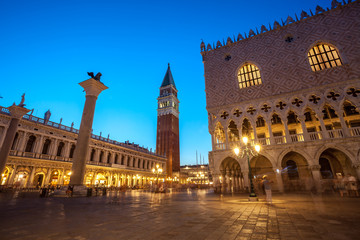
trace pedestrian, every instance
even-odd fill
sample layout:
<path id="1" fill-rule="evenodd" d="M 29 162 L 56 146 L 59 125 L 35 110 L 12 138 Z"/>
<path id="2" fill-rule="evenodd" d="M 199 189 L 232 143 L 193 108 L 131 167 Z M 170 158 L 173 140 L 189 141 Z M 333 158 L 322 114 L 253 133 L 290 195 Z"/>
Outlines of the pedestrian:
<path id="1" fill-rule="evenodd" d="M 263 181 L 262 181 L 265 191 L 266 196 L 266 200 L 268 204 L 272 204 L 272 194 L 271 185 L 272 181 L 269 181 L 267 175 L 264 175 L 263 177 Z"/>

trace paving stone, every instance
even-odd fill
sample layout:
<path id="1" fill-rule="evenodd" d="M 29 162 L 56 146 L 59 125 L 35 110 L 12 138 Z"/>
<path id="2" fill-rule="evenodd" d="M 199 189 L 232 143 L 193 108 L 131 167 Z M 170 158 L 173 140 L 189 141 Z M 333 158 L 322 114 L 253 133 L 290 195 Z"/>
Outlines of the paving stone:
<path id="1" fill-rule="evenodd" d="M 201 190 L 194 190 L 191 195 L 181 192 L 166 194 L 156 194 L 143 192 L 135 190 L 124 193 L 110 194 L 105 197 L 77 198 L 38 198 L 37 194 L 33 196 L 29 193 L 24 197 L 0 193 L 0 235 L 2 240 L 32 239 L 66 239 L 72 240 L 93 239 L 173 239 L 177 240 L 190 239 L 198 240 L 205 239 L 209 240 L 226 239 L 321 239 L 358 239 L 360 232 L 358 225 L 360 218 L 360 199 L 334 196 L 298 195 L 293 194 L 283 195 L 274 194 L 273 198 L 275 203 L 271 207 L 263 202 L 248 203 L 246 194 L 219 197 L 210 192 Z"/>

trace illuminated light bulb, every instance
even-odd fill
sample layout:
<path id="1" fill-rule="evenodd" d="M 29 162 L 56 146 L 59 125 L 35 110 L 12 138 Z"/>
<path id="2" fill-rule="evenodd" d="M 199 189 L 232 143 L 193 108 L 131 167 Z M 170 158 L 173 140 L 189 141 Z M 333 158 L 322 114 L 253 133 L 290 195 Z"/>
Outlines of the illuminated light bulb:
<path id="1" fill-rule="evenodd" d="M 255 149 L 258 153 L 259 152 L 261 147 L 259 147 L 261 146 L 257 144 L 255 145 Z"/>
<path id="2" fill-rule="evenodd" d="M 239 148 L 235 148 L 234 151 L 237 156 L 239 155 L 240 151 L 240 149 Z"/>
<path id="3" fill-rule="evenodd" d="M 243 137 L 242 139 L 245 145 L 248 143 L 248 137 Z"/>

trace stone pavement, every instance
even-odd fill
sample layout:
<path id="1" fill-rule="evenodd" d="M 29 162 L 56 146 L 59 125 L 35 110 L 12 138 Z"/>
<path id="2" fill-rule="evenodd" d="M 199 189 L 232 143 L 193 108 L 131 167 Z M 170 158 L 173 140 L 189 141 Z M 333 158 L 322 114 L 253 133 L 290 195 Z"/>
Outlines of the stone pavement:
<path id="1" fill-rule="evenodd" d="M 124 193 L 109 193 L 105 196 L 86 198 L 39 198 L 37 193 L 28 193 L 12 195 L 8 193 L 0 193 L 0 239 L 57 239 L 74 239 L 78 240 L 89 239 L 192 239 L 196 240 L 233 239 L 360 239 L 360 198 L 343 198 L 333 195 L 326 196 L 306 195 L 273 195 L 274 205 L 266 205 L 261 195 L 260 201 L 255 203 L 247 201 L 247 194 L 220 196 L 204 190 L 196 190 L 184 192 L 161 194 L 148 193 L 139 191 L 131 191 Z"/>

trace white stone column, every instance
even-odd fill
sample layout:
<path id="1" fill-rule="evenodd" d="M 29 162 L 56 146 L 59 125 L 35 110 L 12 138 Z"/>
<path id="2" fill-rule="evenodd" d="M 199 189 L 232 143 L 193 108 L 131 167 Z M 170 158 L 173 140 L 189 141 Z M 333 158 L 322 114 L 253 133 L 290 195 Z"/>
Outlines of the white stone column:
<path id="1" fill-rule="evenodd" d="M 16 175 L 17 167 L 17 165 L 14 165 L 14 167 L 9 178 L 8 185 L 13 185 L 14 183 L 14 179 Z"/>
<path id="2" fill-rule="evenodd" d="M 27 132 L 23 132 L 18 136 L 19 138 L 19 143 L 17 147 L 19 147 L 16 149 L 20 152 L 24 152 L 25 150 L 25 146 L 27 139 Z"/>
<path id="3" fill-rule="evenodd" d="M 111 152 L 111 154 L 110 163 L 113 164 L 115 163 L 115 159 L 116 153 L 115 152 Z"/>
<path id="4" fill-rule="evenodd" d="M 317 111 L 316 112 L 317 118 L 318 118 L 320 123 L 322 135 L 323 139 L 325 139 L 329 138 L 324 122 L 322 117 L 322 113 Z"/>
<path id="5" fill-rule="evenodd" d="M 272 117 L 268 118 L 264 121 L 266 121 L 266 124 L 268 128 L 268 133 L 270 141 L 270 145 L 275 145 L 275 141 L 272 130 L 271 123 L 271 118 Z"/>
<path id="6" fill-rule="evenodd" d="M 321 180 L 320 165 L 312 165 L 311 167 L 310 165 L 310 170 L 311 170 L 314 183 L 315 189 L 316 187 L 317 192 L 321 193 L 322 191 Z"/>
<path id="7" fill-rule="evenodd" d="M 249 192 L 250 190 L 249 175 L 249 171 L 247 170 L 245 171 L 244 169 L 242 172 L 244 184 L 244 188 L 246 188 Z"/>
<path id="8" fill-rule="evenodd" d="M 228 127 L 227 125 L 224 129 L 225 133 L 225 141 L 226 149 L 229 149 L 229 144 L 228 131 Z"/>
<path id="9" fill-rule="evenodd" d="M 310 141 L 310 137 L 308 132 L 307 129 L 305 122 L 305 116 L 298 116 L 298 118 L 300 121 L 300 122 L 302 129 L 303 133 L 304 141 Z"/>
<path id="10" fill-rule="evenodd" d="M 100 158 L 100 150 L 98 148 L 94 148 L 95 150 L 95 152 L 93 158 L 93 162 L 99 162 Z"/>
<path id="11" fill-rule="evenodd" d="M 44 143 L 43 141 L 44 137 L 43 135 L 40 135 L 39 138 L 37 138 L 36 144 L 35 153 L 40 154 L 41 154 L 42 147 Z"/>
<path id="12" fill-rule="evenodd" d="M 63 157 L 68 158 L 69 158 L 69 154 L 70 152 L 71 146 L 70 142 L 65 142 L 64 150 L 63 151 L 63 155 L 62 153 Z"/>
<path id="13" fill-rule="evenodd" d="M 276 179 L 279 192 L 283 193 L 284 191 L 284 187 L 282 177 L 281 172 L 279 168 L 275 168 L 273 169 L 276 176 Z M 277 171 L 278 169 L 279 171 L 279 172 Z"/>
<path id="14" fill-rule="evenodd" d="M 101 81 L 91 78 L 78 84 L 84 88 L 86 95 L 86 99 L 79 131 L 78 137 L 74 154 L 72 169 L 72 174 L 70 180 L 70 185 L 83 185 L 84 181 L 86 166 L 86 158 L 90 142 L 93 121 L 95 110 L 96 101 L 99 94 L 104 90 L 108 88 Z"/>
<path id="15" fill-rule="evenodd" d="M 251 121 L 251 124 L 253 128 L 254 141 L 256 142 L 257 140 L 257 136 L 256 125 L 256 121 Z"/>
<path id="16" fill-rule="evenodd" d="M 357 163 L 352 166 L 356 169 L 357 176 L 357 179 L 360 180 L 360 163 Z"/>
<path id="17" fill-rule="evenodd" d="M 292 142 L 291 139 L 287 124 L 287 121 L 283 121 L 284 128 L 285 132 L 286 143 L 290 143 Z"/>
<path id="18" fill-rule="evenodd" d="M 344 137 L 349 137 L 350 135 L 349 129 L 346 124 L 344 119 L 343 116 L 344 111 L 340 110 L 338 111 L 339 113 L 338 115 L 341 125 L 344 135 Z"/>
<path id="19" fill-rule="evenodd" d="M 52 168 L 49 168 L 44 181 L 43 182 L 42 187 L 48 185 L 49 185 L 51 172 L 52 172 Z"/>
<path id="20" fill-rule="evenodd" d="M 4 126 L 4 128 L 1 133 L 0 144 L 0 149 L 4 141 L 8 127 L 9 126 Z"/>
<path id="21" fill-rule="evenodd" d="M 33 166 L 29 177 L 28 178 L 27 182 L 26 187 L 28 187 L 28 188 L 33 186 L 33 181 L 36 168 L 37 167 Z"/>

